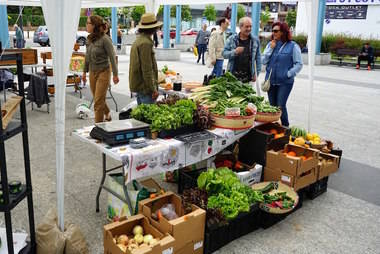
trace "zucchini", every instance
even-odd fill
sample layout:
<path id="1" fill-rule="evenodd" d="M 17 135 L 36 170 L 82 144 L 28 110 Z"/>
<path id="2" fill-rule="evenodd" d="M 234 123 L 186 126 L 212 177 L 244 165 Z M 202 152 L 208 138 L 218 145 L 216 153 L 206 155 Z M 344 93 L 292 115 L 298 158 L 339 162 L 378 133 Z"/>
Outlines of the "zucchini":
<path id="1" fill-rule="evenodd" d="M 267 193 L 271 191 L 274 187 L 274 183 L 272 182 L 270 182 L 270 183 L 261 189 L 257 190 L 258 191 L 262 192 L 263 193 Z"/>

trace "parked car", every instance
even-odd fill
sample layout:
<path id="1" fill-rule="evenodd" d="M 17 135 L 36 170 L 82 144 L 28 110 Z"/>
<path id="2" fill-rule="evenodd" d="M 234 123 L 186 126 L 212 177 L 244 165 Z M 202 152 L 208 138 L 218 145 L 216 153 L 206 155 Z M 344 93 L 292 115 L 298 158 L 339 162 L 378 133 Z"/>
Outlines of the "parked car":
<path id="1" fill-rule="evenodd" d="M 47 26 L 39 26 L 35 32 L 34 31 L 33 41 L 34 43 L 38 43 L 42 46 L 50 46 L 50 43 L 48 35 L 48 31 Z"/>
<path id="2" fill-rule="evenodd" d="M 186 30 L 182 32 L 181 31 L 181 35 L 197 35 L 197 34 L 199 30 L 194 28 L 192 28 L 187 30 Z"/>
<path id="3" fill-rule="evenodd" d="M 176 30 L 175 29 L 171 29 L 170 32 L 170 39 L 175 39 L 176 35 Z M 163 33 L 164 32 L 160 31 L 158 33 L 160 36 L 162 40 L 163 38 Z"/>
<path id="4" fill-rule="evenodd" d="M 84 31 L 78 31 L 76 35 L 76 41 L 80 46 L 84 46 L 86 45 L 87 37 L 89 34 L 88 32 Z"/>
<path id="5" fill-rule="evenodd" d="M 34 43 L 38 43 L 42 46 L 50 46 L 50 42 L 48 34 L 48 30 L 47 26 L 39 26 L 35 32 L 34 31 L 33 41 Z M 78 31 L 76 37 L 76 41 L 79 45 L 84 46 L 86 43 L 88 33 L 84 31 Z"/>

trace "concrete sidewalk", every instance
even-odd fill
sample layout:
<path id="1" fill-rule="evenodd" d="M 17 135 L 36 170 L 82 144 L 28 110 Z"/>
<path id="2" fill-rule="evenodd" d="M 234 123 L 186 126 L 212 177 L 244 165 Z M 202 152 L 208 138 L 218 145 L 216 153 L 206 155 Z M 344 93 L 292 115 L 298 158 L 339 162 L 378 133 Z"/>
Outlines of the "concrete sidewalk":
<path id="1" fill-rule="evenodd" d="M 327 193 L 313 201 L 306 201 L 301 209 L 270 229 L 257 231 L 238 239 L 221 249 L 218 253 L 375 253 L 379 253 L 380 206 L 375 205 L 331 189 Z M 380 169 L 380 158 L 378 148 L 379 138 L 377 128 L 380 124 L 380 104 L 379 100 L 380 72 L 376 70 L 372 72 L 352 70 L 345 68 L 327 66 L 316 68 L 315 92 L 313 98 L 312 131 L 335 141 L 344 151 L 343 156 L 357 162 L 364 163 Z M 73 130 L 93 123 L 93 119 L 85 120 L 76 119 L 75 106 L 81 102 L 78 95 L 73 92 L 73 88 L 68 88 L 66 100 L 65 179 L 65 219 L 80 226 L 89 244 L 91 253 L 103 253 L 103 226 L 106 222 L 106 194 L 102 193 L 100 202 L 101 206 L 100 214 L 95 212 L 95 197 L 101 175 L 101 152 L 83 143 L 71 136 Z M 54 105 L 50 114 L 43 111 L 31 110 L 29 105 L 27 109 L 34 203 L 36 224 L 40 223 L 49 208 L 56 206 L 55 132 Z M 307 127 L 307 108 L 309 100 L 308 82 L 305 78 L 307 66 L 297 79 L 289 101 L 289 113 L 291 123 Z M 7 165 L 9 170 L 9 180 L 22 179 L 24 174 L 21 135 L 6 142 Z M 196 64 L 193 55 L 184 53 L 181 62 L 158 62 L 159 68 L 166 64 L 182 74 L 185 80 L 202 80 L 204 75 L 212 70 Z M 129 103 L 128 75 L 129 56 L 119 56 L 120 84 L 113 87 L 120 107 Z M 14 230 L 28 230 L 26 204 L 24 200 L 12 213 Z M 177 186 L 165 184 L 165 187 L 174 190 Z M 115 167 L 118 163 L 109 159 L 110 165 Z M 84 92 L 90 100 L 88 88 L 84 88 Z M 5 222 L 1 218 L 0 222 L 3 227 Z M 369 84 L 366 88 L 361 84 Z M 109 101 L 110 107 L 115 106 Z"/>
<path id="2" fill-rule="evenodd" d="M 221 249 L 218 253 L 333 253 L 378 253 L 380 233 L 378 229 L 380 222 L 380 207 L 333 190 L 329 189 L 327 193 L 313 201 L 306 201 L 302 209 L 298 210 L 283 221 L 269 229 L 256 231 L 233 242 Z M 106 195 L 104 191 L 100 198 L 101 209 L 100 213 L 95 213 L 95 197 L 101 175 L 101 154 L 98 150 L 83 143 L 71 136 L 72 131 L 83 126 L 92 125 L 92 120 L 81 120 L 76 118 L 75 111 L 75 105 L 81 101 L 77 96 L 72 96 L 69 89 L 66 102 L 65 177 L 65 217 L 67 221 L 73 222 L 80 226 L 89 244 L 91 253 L 103 253 L 103 226 L 106 222 Z M 55 129 L 54 108 L 50 114 L 36 110 L 32 111 L 28 108 L 28 118 L 34 203 L 36 224 L 41 223 L 43 217 L 50 207 L 56 207 L 55 141 Z M 9 170 L 9 179 L 23 179 L 22 142 L 20 135 L 6 142 L 7 163 Z M 26 202 L 24 201 L 13 211 L 12 216 L 15 230 L 27 230 Z M 176 185 L 163 184 L 167 189 L 176 190 Z M 108 159 L 109 166 L 116 166 L 117 162 Z M 160 181 L 160 176 L 155 176 L 156 180 Z"/>

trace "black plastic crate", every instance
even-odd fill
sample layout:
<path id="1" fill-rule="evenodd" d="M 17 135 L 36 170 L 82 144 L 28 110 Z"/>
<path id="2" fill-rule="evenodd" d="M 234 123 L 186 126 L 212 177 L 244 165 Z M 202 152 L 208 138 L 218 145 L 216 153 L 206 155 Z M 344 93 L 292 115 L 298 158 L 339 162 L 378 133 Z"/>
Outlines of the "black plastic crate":
<path id="1" fill-rule="evenodd" d="M 229 221 L 227 225 L 223 225 L 215 227 L 206 227 L 205 234 L 204 242 L 205 244 L 204 253 L 207 254 L 211 253 L 217 250 L 226 245 L 232 241 L 238 238 L 256 230 L 260 227 L 261 213 L 257 203 L 251 206 L 250 212 L 245 213 L 241 213 L 234 219 Z"/>
<path id="2" fill-rule="evenodd" d="M 321 179 L 314 183 L 309 186 L 307 191 L 306 194 L 308 198 L 312 200 L 319 196 L 327 191 L 328 183 L 328 177 L 324 177 L 326 178 Z"/>
<path id="3" fill-rule="evenodd" d="M 163 130 L 158 133 L 158 137 L 163 139 L 168 138 L 174 138 L 175 136 L 192 133 L 198 131 L 198 130 L 195 124 L 194 125 L 190 125 L 181 127 L 176 129 L 170 130 Z"/>
<path id="4" fill-rule="evenodd" d="M 206 168 L 202 168 L 202 169 L 193 170 L 189 171 L 185 171 L 184 169 L 179 169 L 178 182 L 178 193 L 181 194 L 182 194 L 184 190 L 193 188 L 197 187 L 197 180 L 199 175 L 203 172 L 207 170 Z"/>
<path id="5" fill-rule="evenodd" d="M 283 149 L 285 145 L 289 143 L 290 133 L 290 128 L 282 126 L 276 123 L 267 123 L 251 129 L 249 133 L 242 138 L 239 142 L 239 160 L 244 163 L 250 165 L 254 163 L 260 164 L 264 166 L 266 165 L 266 154 L 267 150 L 279 150 Z M 264 130 L 269 130 L 271 129 L 275 129 L 278 131 L 284 132 L 284 136 L 279 138 L 275 139 L 275 135 L 267 132 Z"/>

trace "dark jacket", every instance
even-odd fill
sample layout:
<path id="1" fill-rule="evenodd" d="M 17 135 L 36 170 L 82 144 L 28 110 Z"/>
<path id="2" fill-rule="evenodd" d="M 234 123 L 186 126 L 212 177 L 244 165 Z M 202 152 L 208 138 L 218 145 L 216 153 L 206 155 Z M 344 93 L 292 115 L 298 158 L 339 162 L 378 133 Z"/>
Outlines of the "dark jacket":
<path id="1" fill-rule="evenodd" d="M 149 35 L 142 33 L 137 38 L 131 47 L 130 56 L 129 81 L 130 91 L 133 92 L 141 93 L 145 95 L 149 95 L 153 94 L 153 92 L 158 90 L 158 74 L 157 63 L 155 58 L 155 54 L 153 48 L 153 41 Z"/>
<path id="2" fill-rule="evenodd" d="M 225 59 L 228 59 L 228 63 L 227 68 L 229 72 L 233 73 L 233 72 L 235 68 L 235 60 L 236 56 L 235 53 L 235 49 L 237 48 L 239 41 L 239 34 L 232 34 L 227 40 L 225 44 L 224 49 L 222 54 Z M 261 61 L 260 46 L 260 42 L 258 38 L 252 35 L 251 36 L 251 46 L 250 44 L 251 52 L 251 72 L 253 78 L 256 74 L 257 78 L 261 70 Z M 257 73 L 255 73 L 255 68 L 257 71 Z M 255 67 L 256 64 L 256 69 Z"/>
<path id="3" fill-rule="evenodd" d="M 372 47 L 370 45 L 367 50 L 365 47 L 366 46 L 363 46 L 361 52 L 361 54 L 365 53 L 369 56 L 367 57 L 373 58 L 374 56 L 374 51 Z"/>

